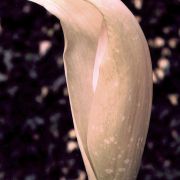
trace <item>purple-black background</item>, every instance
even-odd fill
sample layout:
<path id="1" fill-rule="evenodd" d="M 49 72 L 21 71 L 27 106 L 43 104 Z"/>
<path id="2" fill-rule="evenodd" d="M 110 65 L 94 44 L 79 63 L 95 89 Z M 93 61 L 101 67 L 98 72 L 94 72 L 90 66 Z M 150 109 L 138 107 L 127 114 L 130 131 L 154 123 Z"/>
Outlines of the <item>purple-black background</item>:
<path id="1" fill-rule="evenodd" d="M 76 179 L 83 180 L 87 178 L 82 160 L 74 132 L 64 73 L 62 57 L 64 42 L 62 30 L 57 19 L 39 6 L 24 0 L 0 0 L 0 180 L 71 180 Z M 141 166 L 137 180 L 180 180 L 180 107 L 179 103 L 180 89 L 180 47 L 179 43 L 180 29 L 180 0 L 122 0 L 138 19 L 148 41 L 152 58 L 154 90 L 152 111 L 149 131 Z"/>

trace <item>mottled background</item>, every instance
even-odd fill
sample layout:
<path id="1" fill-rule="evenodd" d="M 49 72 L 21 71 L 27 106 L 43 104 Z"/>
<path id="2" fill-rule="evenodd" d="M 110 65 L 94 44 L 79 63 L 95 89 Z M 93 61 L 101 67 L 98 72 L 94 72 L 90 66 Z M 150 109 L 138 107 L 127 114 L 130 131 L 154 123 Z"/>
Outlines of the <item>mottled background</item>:
<path id="1" fill-rule="evenodd" d="M 76 179 L 83 180 L 87 178 L 73 128 L 72 119 L 64 74 L 62 56 L 64 45 L 63 35 L 62 30 L 57 19 L 42 8 L 25 0 L 0 0 L 0 180 L 71 180 Z M 124 2 L 131 10 L 137 18 L 148 40 L 152 58 L 154 90 L 153 105 L 149 132 L 139 175 L 138 180 L 180 180 L 180 107 L 179 103 L 180 97 L 180 47 L 179 43 L 180 29 L 180 0 L 124 0 Z"/>

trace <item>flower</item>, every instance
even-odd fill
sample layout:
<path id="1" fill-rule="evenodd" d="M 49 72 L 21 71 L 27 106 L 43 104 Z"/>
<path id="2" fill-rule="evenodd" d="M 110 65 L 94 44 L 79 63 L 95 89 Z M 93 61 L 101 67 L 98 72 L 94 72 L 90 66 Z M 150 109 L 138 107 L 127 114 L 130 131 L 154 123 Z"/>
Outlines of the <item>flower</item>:
<path id="1" fill-rule="evenodd" d="M 65 66 L 65 72 L 70 99 L 72 113 L 76 134 L 89 179 L 92 180 L 131 180 L 136 178 L 138 171 L 143 151 L 148 129 L 151 109 L 152 97 L 152 70 L 149 52 L 147 44 L 143 34 L 135 18 L 123 3 L 118 0 L 31 0 L 43 6 L 53 14 L 59 18 L 62 26 L 65 38 L 65 48 L 63 57 Z"/>

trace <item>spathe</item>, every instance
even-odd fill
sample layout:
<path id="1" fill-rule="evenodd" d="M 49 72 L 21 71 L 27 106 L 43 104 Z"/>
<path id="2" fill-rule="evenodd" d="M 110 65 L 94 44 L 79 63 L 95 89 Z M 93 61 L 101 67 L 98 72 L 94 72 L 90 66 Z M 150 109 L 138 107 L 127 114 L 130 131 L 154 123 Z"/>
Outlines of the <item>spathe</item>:
<path id="1" fill-rule="evenodd" d="M 90 180 L 131 180 L 136 178 L 140 163 L 148 129 L 150 115 L 152 96 L 152 76 L 150 58 L 148 47 L 143 34 L 138 24 L 133 16 L 121 1 L 117 0 L 41 0 L 32 0 L 43 6 L 60 19 L 65 38 L 64 63 L 67 82 L 74 124 L 78 141 L 88 175 Z"/>

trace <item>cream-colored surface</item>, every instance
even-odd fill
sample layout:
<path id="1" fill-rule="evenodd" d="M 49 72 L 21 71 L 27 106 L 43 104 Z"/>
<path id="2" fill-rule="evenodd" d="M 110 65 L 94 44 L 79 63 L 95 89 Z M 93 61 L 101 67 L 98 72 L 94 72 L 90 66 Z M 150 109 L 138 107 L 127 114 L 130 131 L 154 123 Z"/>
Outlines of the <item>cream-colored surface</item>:
<path id="1" fill-rule="evenodd" d="M 32 0 L 35 2 L 42 5 L 61 20 L 61 24 L 64 32 L 65 40 L 64 60 L 66 76 L 73 118 L 76 134 L 88 175 L 90 180 L 131 180 L 136 179 L 143 151 L 149 124 L 152 96 L 152 75 L 150 57 L 147 44 L 143 34 L 139 26 L 134 17 L 121 1 L 117 0 Z"/>

